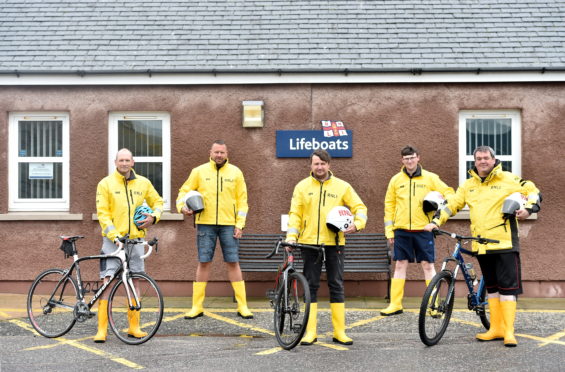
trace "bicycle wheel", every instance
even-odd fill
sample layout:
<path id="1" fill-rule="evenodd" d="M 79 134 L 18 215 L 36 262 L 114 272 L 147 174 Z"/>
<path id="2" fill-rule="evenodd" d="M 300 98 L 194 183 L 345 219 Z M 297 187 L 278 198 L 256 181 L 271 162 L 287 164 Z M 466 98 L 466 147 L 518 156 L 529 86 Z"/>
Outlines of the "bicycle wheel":
<path id="1" fill-rule="evenodd" d="M 310 293 L 308 283 L 305 277 L 301 273 L 294 272 L 289 274 L 286 287 L 282 284 L 277 294 L 275 303 L 274 322 L 274 326 L 276 338 L 281 347 L 287 350 L 294 348 L 300 341 L 304 334 L 309 317 L 310 305 Z"/>
<path id="2" fill-rule="evenodd" d="M 478 305 L 481 307 L 477 312 L 484 327 L 488 330 L 490 329 L 490 316 L 487 299 L 487 295 L 486 286 L 483 286 L 481 291 L 479 294 L 479 303 L 485 305 Z"/>
<path id="3" fill-rule="evenodd" d="M 27 304 L 27 311 L 30 322 L 34 329 L 43 336 L 50 338 L 60 337 L 67 333 L 74 325 L 76 321 L 74 311 L 78 296 L 78 287 L 75 282 L 70 276 L 63 279 L 65 272 L 60 269 L 50 269 L 38 275 L 32 284 L 28 293 Z"/>
<path id="4" fill-rule="evenodd" d="M 126 284 L 120 279 L 112 289 L 109 296 L 108 303 L 108 310 L 109 324 L 114 334 L 122 341 L 127 344 L 134 345 L 141 344 L 147 341 L 153 337 L 157 331 L 161 323 L 164 310 L 163 296 L 156 282 L 146 274 L 140 273 L 129 274 L 134 282 L 139 299 L 141 308 L 139 311 L 135 310 L 130 310 L 128 300 L 126 289 Z M 147 334 L 141 337 L 136 337 L 131 333 L 142 332 Z"/>
<path id="5" fill-rule="evenodd" d="M 450 290 L 453 279 L 452 273 L 448 271 L 442 271 L 435 276 L 427 287 L 422 300 L 419 316 L 419 334 L 423 343 L 429 346 L 437 344 L 444 334 L 449 323 L 453 308 L 455 292 L 454 287 Z M 445 301 L 450 291 L 451 298 L 448 303 Z"/>

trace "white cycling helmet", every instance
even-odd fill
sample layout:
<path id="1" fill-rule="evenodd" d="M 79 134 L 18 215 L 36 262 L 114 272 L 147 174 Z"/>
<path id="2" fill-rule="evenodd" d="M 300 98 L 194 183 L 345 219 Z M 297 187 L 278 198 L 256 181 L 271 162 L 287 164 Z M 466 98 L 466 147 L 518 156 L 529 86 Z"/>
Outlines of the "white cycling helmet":
<path id="1" fill-rule="evenodd" d="M 350 210 L 344 206 L 336 206 L 329 212 L 326 218 L 326 224 L 329 229 L 335 232 L 347 230 L 353 223 L 354 217 Z"/>
<path id="2" fill-rule="evenodd" d="M 423 209 L 425 213 L 434 212 L 440 209 L 444 206 L 446 202 L 443 196 L 440 192 L 436 191 L 430 191 L 425 197 L 423 201 Z"/>
<path id="3" fill-rule="evenodd" d="M 192 191 L 188 192 L 185 197 L 185 201 L 187 208 L 191 210 L 195 213 L 199 213 L 203 211 L 204 209 L 204 204 L 202 195 L 197 191 Z"/>
<path id="4" fill-rule="evenodd" d="M 519 192 L 515 192 L 507 197 L 503 202 L 502 211 L 504 218 L 508 218 L 514 216 L 517 210 L 523 209 L 526 203 L 527 199 Z"/>

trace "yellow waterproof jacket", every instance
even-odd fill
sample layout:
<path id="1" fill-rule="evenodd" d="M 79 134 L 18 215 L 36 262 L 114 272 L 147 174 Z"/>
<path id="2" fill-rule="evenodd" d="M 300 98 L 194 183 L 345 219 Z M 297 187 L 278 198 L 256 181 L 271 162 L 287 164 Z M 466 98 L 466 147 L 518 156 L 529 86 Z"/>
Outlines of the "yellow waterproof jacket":
<path id="1" fill-rule="evenodd" d="M 426 171 L 419 164 L 417 169 L 412 176 L 408 175 L 404 166 L 401 171 L 391 178 L 387 190 L 385 198 L 384 221 L 386 239 L 394 238 L 394 230 L 398 229 L 413 230 L 422 230 L 430 222 L 433 217 L 433 213 L 425 214 L 423 208 L 423 201 L 426 195 L 432 191 L 439 191 L 447 201 L 454 195 L 454 190 L 448 186 L 434 173 Z"/>
<path id="2" fill-rule="evenodd" d="M 347 206 L 354 216 L 354 223 L 358 231 L 365 227 L 367 220 L 367 208 L 350 184 L 336 177 L 330 171 L 330 178 L 323 182 L 316 179 L 313 175 L 299 182 L 295 187 L 292 198 L 286 240 L 294 240 L 303 244 L 318 245 L 322 244 L 336 246 L 336 234 L 326 226 L 326 217 L 330 210 L 337 206 Z M 345 239 L 343 232 L 339 232 L 339 245 L 345 245 Z"/>
<path id="3" fill-rule="evenodd" d="M 454 215 L 467 204 L 470 210 L 471 232 L 472 236 L 479 236 L 500 241 L 500 243 L 483 245 L 473 242 L 472 251 L 480 254 L 489 253 L 499 253 L 519 250 L 518 225 L 515 216 L 505 220 L 501 209 L 505 199 L 514 192 L 518 192 L 528 197 L 525 208 L 531 213 L 539 211 L 541 199 L 540 192 L 533 182 L 524 180 L 509 172 L 503 171 L 500 163 L 497 159 L 497 164 L 483 181 L 474 168 L 469 171 L 471 178 L 467 179 L 457 190 L 455 196 L 448 201 L 447 207 L 443 209 L 439 218 L 434 218 L 434 223 L 441 225 L 450 217 Z"/>
<path id="4" fill-rule="evenodd" d="M 248 210 L 247 197 L 247 189 L 243 174 L 237 166 L 230 164 L 227 160 L 222 167 L 218 169 L 214 161 L 210 160 L 209 162 L 195 168 L 191 172 L 188 178 L 179 190 L 176 205 L 179 212 L 185 204 L 185 195 L 190 191 L 197 191 L 202 194 L 204 203 L 204 210 L 195 216 L 195 220 L 196 224 L 224 225 L 232 225 L 240 229 L 244 229 Z"/>
<path id="5" fill-rule="evenodd" d="M 103 179 L 98 184 L 96 202 L 98 219 L 102 229 L 102 235 L 113 241 L 117 237 L 121 237 L 128 233 L 131 239 L 144 237 L 146 233 L 144 229 L 138 229 L 133 220 L 136 208 L 145 202 L 153 211 L 152 215 L 155 219 L 155 224 L 159 221 L 163 208 L 163 200 L 148 179 L 135 173 L 132 168 L 129 179 L 126 180 L 117 170 Z"/>

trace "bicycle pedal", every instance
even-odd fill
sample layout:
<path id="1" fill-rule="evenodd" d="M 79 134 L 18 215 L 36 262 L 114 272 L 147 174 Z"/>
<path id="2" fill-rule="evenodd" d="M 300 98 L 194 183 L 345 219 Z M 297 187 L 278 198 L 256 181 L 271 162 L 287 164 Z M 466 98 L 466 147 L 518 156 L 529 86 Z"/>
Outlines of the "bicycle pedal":
<path id="1" fill-rule="evenodd" d="M 276 297 L 276 294 L 274 290 L 272 289 L 268 290 L 267 289 L 266 296 L 266 297 L 272 301 L 275 301 Z"/>

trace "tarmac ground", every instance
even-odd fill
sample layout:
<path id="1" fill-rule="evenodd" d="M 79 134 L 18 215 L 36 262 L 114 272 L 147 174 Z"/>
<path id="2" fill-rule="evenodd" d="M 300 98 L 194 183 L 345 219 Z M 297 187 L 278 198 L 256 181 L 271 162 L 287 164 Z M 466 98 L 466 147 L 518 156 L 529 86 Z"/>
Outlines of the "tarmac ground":
<path id="1" fill-rule="evenodd" d="M 506 371 L 565 371 L 565 299 L 519 299 L 516 320 L 516 335 L 519 345 L 514 348 L 504 347 L 502 341 L 478 342 L 473 336 L 483 330 L 479 317 L 466 309 L 465 300 L 458 298 L 447 332 L 439 343 L 432 347 L 425 346 L 420 340 L 418 330 L 418 317 L 420 298 L 408 298 L 404 300 L 405 313 L 390 317 L 382 317 L 378 311 L 388 305 L 383 298 L 348 298 L 346 304 L 347 320 L 347 333 L 354 341 L 353 345 L 343 346 L 332 342 L 331 316 L 327 299 L 319 299 L 318 342 L 312 346 L 299 346 L 291 351 L 285 351 L 278 346 L 273 333 L 273 312 L 267 299 L 258 298 L 249 299 L 248 304 L 255 318 L 247 321 L 236 316 L 236 305 L 231 298 L 205 298 L 205 316 L 192 320 L 182 318 L 190 308 L 191 298 L 166 297 L 163 321 L 156 336 L 145 344 L 134 346 L 124 344 L 109 332 L 107 343 L 97 344 L 92 341 L 97 325 L 96 318 L 78 324 L 65 336 L 54 339 L 45 338 L 37 334 L 28 321 L 25 308 L 26 295 L 0 294 L 0 372 L 15 371 L 88 371 L 111 370 L 127 371 L 139 369 L 149 370 L 234 371 L 304 371 L 374 371 L 448 371 L 471 370 Z"/>

